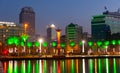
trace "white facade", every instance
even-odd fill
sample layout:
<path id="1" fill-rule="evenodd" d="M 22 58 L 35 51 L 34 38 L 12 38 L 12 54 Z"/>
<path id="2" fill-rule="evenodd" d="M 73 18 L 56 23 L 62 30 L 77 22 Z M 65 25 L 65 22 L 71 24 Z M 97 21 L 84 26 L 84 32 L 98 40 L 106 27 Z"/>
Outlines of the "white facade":
<path id="1" fill-rule="evenodd" d="M 15 26 L 17 25 L 13 22 L 4 22 L 0 21 L 0 26 L 5 26 L 3 25 L 10 26 Z"/>
<path id="2" fill-rule="evenodd" d="M 56 40 L 56 26 L 53 24 L 49 25 L 48 24 L 47 31 L 47 40 L 49 43 Z"/>

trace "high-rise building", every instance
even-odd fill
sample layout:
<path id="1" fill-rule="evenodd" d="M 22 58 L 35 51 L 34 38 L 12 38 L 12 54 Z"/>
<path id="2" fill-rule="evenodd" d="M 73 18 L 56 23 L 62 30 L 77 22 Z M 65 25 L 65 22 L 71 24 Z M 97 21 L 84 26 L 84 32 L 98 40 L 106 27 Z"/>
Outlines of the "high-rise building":
<path id="1" fill-rule="evenodd" d="M 93 16 L 93 18 L 91 22 L 92 26 L 91 24 L 92 34 L 92 40 L 95 41 L 101 40 L 102 41 L 107 40 L 110 36 L 110 29 L 109 25 L 105 23 L 105 15 L 96 15 L 98 16 Z"/>
<path id="2" fill-rule="evenodd" d="M 76 24 L 70 23 L 70 24 L 66 26 L 66 35 L 67 43 L 70 43 L 68 42 L 73 41 L 77 44 L 78 44 L 80 40 L 82 40 L 83 31 L 82 26 L 80 26 Z"/>
<path id="3" fill-rule="evenodd" d="M 103 12 L 103 15 L 105 16 L 105 20 L 104 18 L 106 24 L 108 24 L 110 26 L 111 34 L 118 33 L 120 33 L 120 10 L 118 8 L 118 11 L 114 12 L 108 12 L 110 11 Z"/>
<path id="4" fill-rule="evenodd" d="M 66 49 L 66 53 L 74 53 L 72 52 L 76 53 L 80 53 L 79 42 L 82 40 L 83 32 L 82 26 L 80 26 L 76 24 L 70 23 L 70 24 L 66 26 L 66 40 L 67 44 Z M 73 47 L 70 46 L 70 42 L 75 42 L 75 46 Z"/>
<path id="5" fill-rule="evenodd" d="M 49 25 L 47 27 L 47 42 L 50 44 L 52 41 L 56 41 L 57 36 L 56 35 L 56 26 L 53 24 Z"/>
<path id="6" fill-rule="evenodd" d="M 30 35 L 28 36 L 35 35 L 35 13 L 31 7 L 23 7 L 21 10 L 21 11 L 19 15 L 19 23 L 23 25 L 21 26 L 25 26 L 25 24 L 28 24 L 26 28 L 25 27 L 26 33 L 26 34 Z"/>
<path id="7" fill-rule="evenodd" d="M 109 39 L 111 35 L 116 33 L 120 33 L 120 10 L 116 11 L 118 12 L 112 12 L 106 11 L 102 13 L 104 14 L 100 15 L 93 16 L 91 23 L 92 33 L 92 39 L 96 41 L 99 40 L 103 40 L 101 41 L 108 40 Z"/>
<path id="8" fill-rule="evenodd" d="M 5 41 L 8 37 L 13 36 L 20 36 L 24 33 L 24 29 L 22 27 L 18 26 L 13 22 L 0 22 L 0 42 L 4 43 L 5 45 Z"/>

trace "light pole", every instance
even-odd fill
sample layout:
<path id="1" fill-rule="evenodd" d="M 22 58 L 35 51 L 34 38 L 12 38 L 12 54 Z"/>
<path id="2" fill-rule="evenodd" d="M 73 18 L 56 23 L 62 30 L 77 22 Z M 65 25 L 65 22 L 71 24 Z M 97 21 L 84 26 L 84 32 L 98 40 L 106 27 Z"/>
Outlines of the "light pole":
<path id="1" fill-rule="evenodd" d="M 26 35 L 26 32 L 28 25 L 27 23 L 24 24 L 25 33 Z"/>
<path id="2" fill-rule="evenodd" d="M 43 40 L 41 37 L 38 41 L 39 41 L 40 45 L 39 49 L 39 53 L 41 53 L 41 49 Z"/>
<path id="3" fill-rule="evenodd" d="M 82 44 L 82 53 L 86 52 L 85 51 L 84 47 L 85 41 L 83 39 Z"/>
<path id="4" fill-rule="evenodd" d="M 108 49 L 107 51 L 108 47 L 109 46 L 104 47 L 107 49 L 105 50 L 107 54 Z"/>

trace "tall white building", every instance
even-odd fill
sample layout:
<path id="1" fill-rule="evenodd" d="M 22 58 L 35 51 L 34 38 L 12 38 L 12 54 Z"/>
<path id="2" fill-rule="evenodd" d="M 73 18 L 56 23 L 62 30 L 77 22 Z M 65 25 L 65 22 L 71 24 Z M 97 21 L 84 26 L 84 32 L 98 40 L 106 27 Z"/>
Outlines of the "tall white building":
<path id="1" fill-rule="evenodd" d="M 51 24 L 47 26 L 47 41 L 50 45 L 51 42 L 56 40 L 56 26 L 53 24 Z"/>

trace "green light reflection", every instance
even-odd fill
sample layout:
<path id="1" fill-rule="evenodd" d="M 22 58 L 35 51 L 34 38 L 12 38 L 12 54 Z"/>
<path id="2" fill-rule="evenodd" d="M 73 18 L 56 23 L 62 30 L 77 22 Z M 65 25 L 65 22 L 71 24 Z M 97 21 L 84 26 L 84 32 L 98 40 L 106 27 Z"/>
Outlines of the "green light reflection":
<path id="1" fill-rule="evenodd" d="M 56 73 L 56 61 L 54 59 L 53 64 L 52 70 L 53 68 L 52 73 Z"/>
<path id="2" fill-rule="evenodd" d="M 62 60 L 62 73 L 65 73 L 65 62 L 66 61 Z"/>
<path id="3" fill-rule="evenodd" d="M 112 73 L 117 73 L 116 70 L 116 60 L 117 59 L 113 58 L 113 70 L 114 72 Z"/>
<path id="4" fill-rule="evenodd" d="M 13 69 L 12 66 L 13 68 L 13 64 L 12 61 L 9 61 L 8 68 L 8 73 L 14 73 L 12 72 L 13 70 L 11 69 Z"/>
<path id="5" fill-rule="evenodd" d="M 18 73 L 18 70 L 17 61 L 14 61 L 14 73 Z"/>
<path id="6" fill-rule="evenodd" d="M 98 73 L 103 73 L 100 71 L 102 71 L 101 67 L 102 68 L 101 66 L 103 64 L 101 63 L 101 59 L 98 59 Z"/>
<path id="7" fill-rule="evenodd" d="M 28 60 L 27 69 L 27 73 L 31 73 L 31 62 L 32 61 Z"/>
<path id="8" fill-rule="evenodd" d="M 89 59 L 89 69 L 90 73 L 93 73 L 93 60 L 91 59 Z"/>
<path id="9" fill-rule="evenodd" d="M 35 73 L 39 73 L 39 66 L 38 59 L 35 64 Z"/>
<path id="10" fill-rule="evenodd" d="M 26 73 L 25 70 L 25 61 L 26 60 L 22 61 L 21 68 L 21 73 Z"/>
<path id="11" fill-rule="evenodd" d="M 71 73 L 75 73 L 75 69 L 74 60 L 72 60 L 71 67 Z"/>
<path id="12" fill-rule="evenodd" d="M 47 73 L 47 63 L 45 59 L 44 62 L 44 73 Z"/>
<path id="13" fill-rule="evenodd" d="M 108 58 L 105 59 L 106 63 L 106 73 L 109 73 L 109 62 Z"/>

